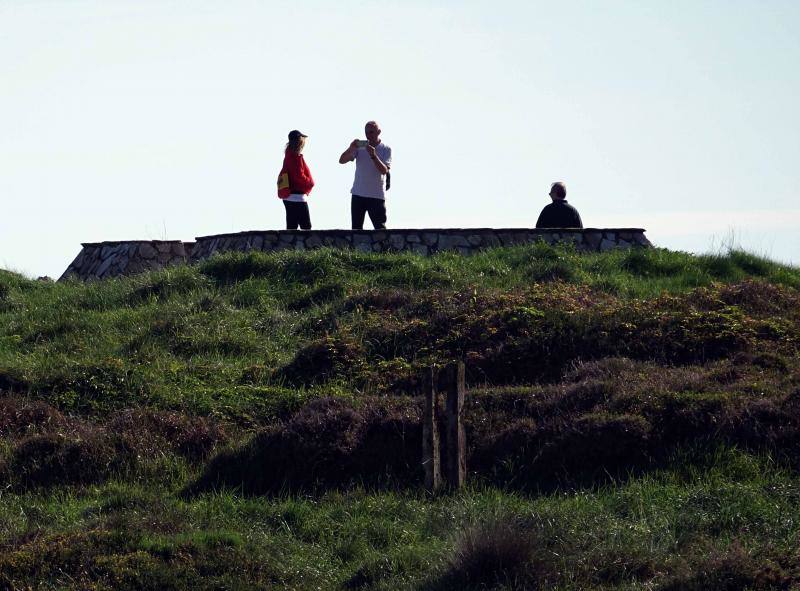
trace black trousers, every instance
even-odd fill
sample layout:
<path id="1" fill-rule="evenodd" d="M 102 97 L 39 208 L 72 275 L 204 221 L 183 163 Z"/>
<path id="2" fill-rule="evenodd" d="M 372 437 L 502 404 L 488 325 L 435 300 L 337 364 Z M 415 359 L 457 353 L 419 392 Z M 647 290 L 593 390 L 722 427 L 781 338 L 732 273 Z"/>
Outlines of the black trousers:
<path id="1" fill-rule="evenodd" d="M 375 229 L 385 229 L 387 217 L 385 203 L 383 199 L 368 198 L 353 194 L 351 202 L 351 211 L 352 229 L 361 230 L 363 227 L 365 217 L 365 213 L 369 213 L 369 217 Z"/>
<path id="2" fill-rule="evenodd" d="M 294 202 L 284 200 L 283 203 L 286 210 L 286 228 L 289 230 L 294 230 L 299 228 L 305 230 L 311 229 L 310 215 L 308 205 L 306 202 Z"/>

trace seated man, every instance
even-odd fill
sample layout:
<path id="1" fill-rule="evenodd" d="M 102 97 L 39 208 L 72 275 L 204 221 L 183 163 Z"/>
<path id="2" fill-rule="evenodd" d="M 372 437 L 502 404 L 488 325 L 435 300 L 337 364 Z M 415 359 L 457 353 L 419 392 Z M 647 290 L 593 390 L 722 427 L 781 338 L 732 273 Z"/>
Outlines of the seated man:
<path id="1" fill-rule="evenodd" d="M 567 203 L 566 198 L 566 188 L 563 182 L 555 182 L 551 186 L 549 195 L 553 202 L 544 207 L 540 214 L 536 224 L 536 228 L 583 228 L 581 217 L 576 209 Z"/>

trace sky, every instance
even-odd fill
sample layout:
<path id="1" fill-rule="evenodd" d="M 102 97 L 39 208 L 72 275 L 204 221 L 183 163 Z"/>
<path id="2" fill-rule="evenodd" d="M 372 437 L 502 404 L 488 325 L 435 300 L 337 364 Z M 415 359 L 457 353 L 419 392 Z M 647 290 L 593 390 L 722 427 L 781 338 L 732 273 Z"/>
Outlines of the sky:
<path id="1" fill-rule="evenodd" d="M 308 201 L 314 229 L 348 228 L 353 164 L 340 165 L 337 158 L 370 119 L 380 122 L 383 141 L 393 149 L 392 186 L 387 198 L 388 228 L 463 227 L 533 227 L 553 181 L 565 181 L 569 202 L 579 210 L 586 227 L 642 227 L 656 246 L 699 253 L 738 248 L 800 266 L 800 2 L 794 0 L 417 1 L 125 0 L 0 0 L 0 268 L 35 276 L 59 277 L 85 242 L 138 239 L 192 240 L 195 236 L 284 227 L 284 209 L 275 191 L 288 131 L 298 129 L 309 136 L 304 155 L 317 183 Z"/>

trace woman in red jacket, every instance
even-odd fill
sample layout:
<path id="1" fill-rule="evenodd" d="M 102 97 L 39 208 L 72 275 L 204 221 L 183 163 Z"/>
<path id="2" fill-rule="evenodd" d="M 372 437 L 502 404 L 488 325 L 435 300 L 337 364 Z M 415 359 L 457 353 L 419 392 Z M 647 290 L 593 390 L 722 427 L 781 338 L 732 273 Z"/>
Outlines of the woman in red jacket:
<path id="1" fill-rule="evenodd" d="M 292 130 L 288 135 L 288 142 L 286 146 L 281 177 L 285 172 L 288 177 L 288 188 L 279 189 L 279 196 L 283 201 L 286 211 L 286 226 L 290 231 L 299 228 L 306 230 L 311 229 L 310 215 L 306 198 L 314 186 L 314 180 L 304 159 L 302 153 L 307 136 L 296 130 Z"/>

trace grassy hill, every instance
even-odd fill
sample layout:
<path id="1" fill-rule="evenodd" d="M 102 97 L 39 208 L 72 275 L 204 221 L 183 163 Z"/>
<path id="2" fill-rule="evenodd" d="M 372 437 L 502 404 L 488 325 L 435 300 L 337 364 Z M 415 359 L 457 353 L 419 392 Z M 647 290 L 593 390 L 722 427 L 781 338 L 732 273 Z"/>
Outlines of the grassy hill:
<path id="1" fill-rule="evenodd" d="M 372 255 L 337 250 L 222 255 L 196 266 L 89 284 L 37 282 L 0 270 L 0 589 L 670 589 L 787 589 L 800 584 L 800 361 L 800 270 L 737 251 L 706 257 L 654 249 L 588 255 L 540 244 L 486 251 L 475 256 Z M 467 363 L 468 488 L 432 497 L 422 492 L 419 382 L 424 371 L 456 359 Z"/>

